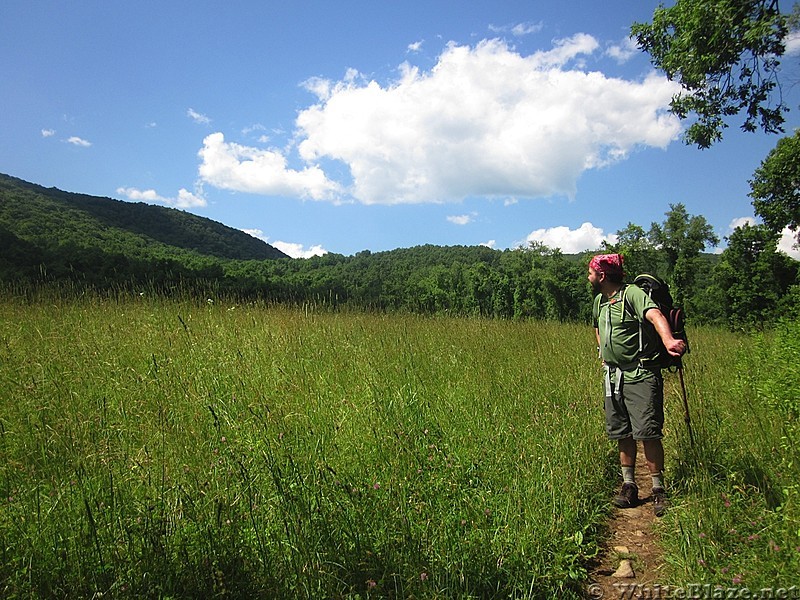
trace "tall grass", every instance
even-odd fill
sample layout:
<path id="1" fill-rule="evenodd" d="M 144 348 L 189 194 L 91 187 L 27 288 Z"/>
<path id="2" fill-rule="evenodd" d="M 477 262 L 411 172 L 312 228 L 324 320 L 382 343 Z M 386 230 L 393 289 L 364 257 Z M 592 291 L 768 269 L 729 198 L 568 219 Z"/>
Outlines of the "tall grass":
<path id="1" fill-rule="evenodd" d="M 594 555 L 612 481 L 613 457 L 603 437 L 592 337 L 586 327 L 406 316 L 339 314 L 225 303 L 89 297 L 74 301 L 0 302 L 0 494 L 0 592 L 5 597 L 264 597 L 512 597 L 579 596 L 587 558 Z"/>
<path id="2" fill-rule="evenodd" d="M 681 430 L 674 445 L 676 500 L 662 527 L 671 584 L 704 583 L 725 588 L 772 589 L 796 587 L 800 564 L 800 434 L 800 322 L 783 324 L 778 330 L 756 336 L 737 336 L 720 332 L 702 337 L 703 360 L 688 360 L 687 377 L 696 443 L 691 447 L 685 430 Z"/>
<path id="3" fill-rule="evenodd" d="M 357 598 L 399 597 L 520 598 L 580 597 L 589 559 L 596 553 L 617 473 L 616 458 L 603 433 L 599 366 L 588 326 L 323 312 L 215 301 L 167 300 L 148 297 L 0 299 L 0 594 L 4 597 L 138 597 Z M 798 571 L 796 396 L 781 394 L 796 380 L 773 365 L 790 337 L 757 339 L 700 329 L 685 371 L 696 446 L 689 445 L 677 377 L 667 376 L 669 482 L 673 484 L 672 509 L 662 524 L 672 582 L 776 584 Z"/>

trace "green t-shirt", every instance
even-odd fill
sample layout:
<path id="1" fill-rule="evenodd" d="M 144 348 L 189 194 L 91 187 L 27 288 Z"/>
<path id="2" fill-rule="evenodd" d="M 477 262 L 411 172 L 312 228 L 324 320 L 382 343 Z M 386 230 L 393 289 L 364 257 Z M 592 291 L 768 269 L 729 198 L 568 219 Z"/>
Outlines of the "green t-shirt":
<path id="1" fill-rule="evenodd" d="M 637 285 L 625 285 L 610 299 L 599 293 L 594 302 L 593 313 L 594 326 L 598 329 L 600 337 L 600 355 L 605 363 L 612 366 L 621 366 L 625 368 L 625 381 L 634 382 L 648 376 L 649 370 L 638 364 L 643 357 L 655 358 L 659 347 L 655 330 L 645 319 L 645 313 L 651 309 L 659 309 L 654 301 Z M 639 326 L 644 322 L 645 326 Z"/>

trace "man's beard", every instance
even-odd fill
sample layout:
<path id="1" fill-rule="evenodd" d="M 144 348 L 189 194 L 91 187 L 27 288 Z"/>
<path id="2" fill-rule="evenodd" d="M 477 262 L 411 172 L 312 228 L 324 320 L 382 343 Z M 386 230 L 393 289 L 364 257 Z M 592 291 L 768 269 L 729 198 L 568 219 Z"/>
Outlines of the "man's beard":
<path id="1" fill-rule="evenodd" d="M 600 294 L 601 290 L 600 283 L 595 281 L 594 282 L 590 282 L 594 295 Z"/>

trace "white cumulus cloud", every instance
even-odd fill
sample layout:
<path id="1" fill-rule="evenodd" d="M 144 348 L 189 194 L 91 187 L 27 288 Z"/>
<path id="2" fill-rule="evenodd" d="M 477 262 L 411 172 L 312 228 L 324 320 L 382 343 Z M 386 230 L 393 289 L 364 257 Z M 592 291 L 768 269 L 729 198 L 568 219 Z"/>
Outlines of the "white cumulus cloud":
<path id="1" fill-rule="evenodd" d="M 756 219 L 753 217 L 740 217 L 732 220 L 729 225 L 729 233 L 731 233 L 736 229 L 742 227 L 746 225 L 752 226 L 756 225 Z"/>
<path id="2" fill-rule="evenodd" d="M 273 149 L 262 149 L 226 142 L 222 133 L 217 132 L 207 136 L 199 155 L 202 161 L 198 171 L 202 180 L 218 188 L 264 195 L 279 195 L 316 199 L 314 200 L 335 199 L 341 187 L 328 179 L 322 169 L 317 166 L 309 166 L 299 171 L 288 168 L 286 158 L 280 151 Z"/>
<path id="3" fill-rule="evenodd" d="M 782 235 L 778 245 L 778 250 L 797 260 L 800 260 L 800 244 L 797 233 L 792 231 L 787 227 L 782 231 Z"/>
<path id="4" fill-rule="evenodd" d="M 796 260 L 800 260 L 800 243 L 798 243 L 797 234 L 787 227 L 783 229 L 777 246 L 777 250 L 786 254 Z M 737 228 L 747 225 L 753 226 L 757 224 L 757 220 L 753 217 L 741 217 L 732 220 L 729 226 L 729 235 Z M 721 248 L 718 253 L 723 251 Z"/>
<path id="5" fill-rule="evenodd" d="M 565 226 L 534 230 L 527 237 L 525 242 L 539 242 L 551 248 L 557 248 L 566 254 L 573 254 L 588 250 L 594 250 L 600 248 L 602 242 L 616 243 L 617 238 L 615 234 L 605 234 L 601 228 L 596 227 L 589 222 L 585 222 L 577 229 L 573 230 Z"/>
<path id="6" fill-rule="evenodd" d="M 314 245 L 306 249 L 303 244 L 289 242 L 277 241 L 271 242 L 261 229 L 243 229 L 242 231 L 267 243 L 281 251 L 292 258 L 310 258 L 314 256 L 321 256 L 329 253 L 320 245 Z"/>
<path id="7" fill-rule="evenodd" d="M 164 197 L 160 195 L 153 189 L 141 190 L 131 187 L 126 188 L 120 187 L 116 191 L 121 195 L 132 201 L 138 201 L 152 203 L 161 203 L 178 208 L 190 208 L 206 206 L 207 202 L 202 196 L 193 193 L 183 188 L 180 189 L 176 197 Z"/>
<path id="8" fill-rule="evenodd" d="M 314 256 L 321 256 L 329 253 L 320 245 L 313 245 L 308 248 L 301 244 L 279 241 L 275 241 L 270 244 L 274 246 L 292 258 L 310 258 Z"/>
<path id="9" fill-rule="evenodd" d="M 366 79 L 351 68 L 340 82 L 313 77 L 304 86 L 318 97 L 318 102 L 298 113 L 295 135 L 296 151 L 306 167 L 290 169 L 288 150 L 264 150 L 225 141 L 222 132 L 208 136 L 201 151 L 200 178 L 215 187 L 259 194 L 335 200 L 348 196 L 364 204 L 390 204 L 458 201 L 472 195 L 521 199 L 561 195 L 573 197 L 582 172 L 615 164 L 640 147 L 665 147 L 679 136 L 682 125 L 667 109 L 679 86 L 654 72 L 640 80 L 626 80 L 584 70 L 581 60 L 601 50 L 596 39 L 584 33 L 556 41 L 551 49 L 524 56 L 499 40 L 485 40 L 472 47 L 450 43 L 429 72 L 404 63 L 396 80 L 385 84 Z M 348 181 L 334 181 L 322 169 L 333 161 L 347 167 Z"/>
<path id="10" fill-rule="evenodd" d="M 785 55 L 790 56 L 794 56 L 800 54 L 800 30 L 795 30 L 790 32 L 787 36 L 784 41 L 785 47 Z"/>

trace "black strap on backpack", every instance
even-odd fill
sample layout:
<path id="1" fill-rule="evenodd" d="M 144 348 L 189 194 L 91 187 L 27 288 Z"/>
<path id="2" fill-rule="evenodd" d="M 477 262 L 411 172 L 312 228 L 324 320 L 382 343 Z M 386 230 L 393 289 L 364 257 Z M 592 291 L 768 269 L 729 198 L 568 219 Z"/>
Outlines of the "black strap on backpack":
<path id="1" fill-rule="evenodd" d="M 685 316 L 682 308 L 675 306 L 667 284 L 657 276 L 643 272 L 634 279 L 634 284 L 640 288 L 651 298 L 667 321 L 674 338 L 683 340 L 689 353 L 689 344 L 685 329 Z M 652 336 L 658 346 L 658 354 L 652 359 L 642 358 L 643 364 L 649 363 L 673 371 L 682 369 L 682 358 L 673 356 L 668 353 L 656 331 L 652 331 Z M 642 353 L 644 348 L 644 323 L 641 319 L 639 323 L 640 331 L 640 343 L 639 352 Z M 627 301 L 624 306 L 633 314 L 633 308 Z"/>

